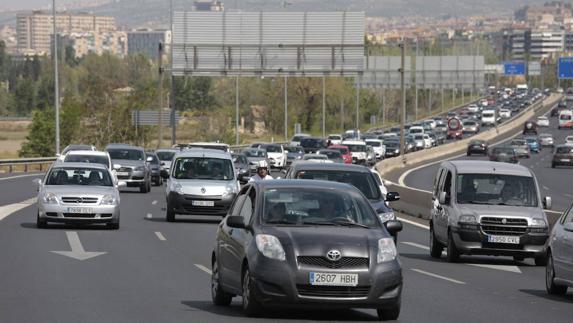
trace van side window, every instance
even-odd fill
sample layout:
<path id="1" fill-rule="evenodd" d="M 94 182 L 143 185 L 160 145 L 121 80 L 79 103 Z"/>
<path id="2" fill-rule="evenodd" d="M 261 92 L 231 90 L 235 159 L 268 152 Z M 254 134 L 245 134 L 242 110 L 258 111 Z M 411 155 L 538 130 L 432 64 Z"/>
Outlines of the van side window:
<path id="1" fill-rule="evenodd" d="M 573 207 L 570 207 L 569 209 L 563 217 L 563 220 L 561 222 L 563 225 L 570 222 L 573 222 Z"/>
<path id="2" fill-rule="evenodd" d="M 241 208 L 240 213 L 239 215 L 244 218 L 244 223 L 249 224 L 254 211 L 255 201 L 256 195 L 256 191 L 253 187 L 245 197 L 245 201 Z"/>
<path id="3" fill-rule="evenodd" d="M 434 192 L 433 191 L 434 196 L 438 196 L 439 192 L 440 184 L 444 170 L 442 169 L 440 169 L 435 177 L 433 186 Z"/>
<path id="4" fill-rule="evenodd" d="M 447 193 L 448 196 L 451 196 L 452 177 L 452 175 L 451 171 L 448 171 L 444 182 L 443 191 Z"/>

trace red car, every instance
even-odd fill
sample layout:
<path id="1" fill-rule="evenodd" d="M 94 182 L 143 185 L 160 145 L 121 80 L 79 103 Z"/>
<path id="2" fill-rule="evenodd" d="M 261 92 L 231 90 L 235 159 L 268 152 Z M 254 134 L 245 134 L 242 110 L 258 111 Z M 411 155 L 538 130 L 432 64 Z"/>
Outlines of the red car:
<path id="1" fill-rule="evenodd" d="M 352 156 L 350 151 L 348 147 L 347 146 L 339 145 L 332 145 L 328 147 L 328 149 L 332 149 L 340 151 L 340 154 L 341 152 L 345 164 L 352 164 Z"/>
<path id="2" fill-rule="evenodd" d="M 463 125 L 460 119 L 456 117 L 452 117 L 454 118 L 450 118 L 447 122 L 447 138 L 450 139 L 462 139 L 463 137 Z"/>

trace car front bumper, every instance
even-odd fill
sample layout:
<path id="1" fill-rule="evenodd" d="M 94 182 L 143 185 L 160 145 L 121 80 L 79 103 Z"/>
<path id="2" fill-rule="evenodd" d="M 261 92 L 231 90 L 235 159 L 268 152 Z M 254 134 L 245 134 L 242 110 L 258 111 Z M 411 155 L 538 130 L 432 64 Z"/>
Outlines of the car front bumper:
<path id="1" fill-rule="evenodd" d="M 128 175 L 118 175 L 117 177 L 119 181 L 123 181 L 126 182 L 128 187 L 137 187 L 143 185 L 147 182 L 145 174 L 146 175 L 145 171 L 131 171 L 133 172 L 128 172 Z"/>
<path id="2" fill-rule="evenodd" d="M 402 287 L 402 275 L 399 262 L 396 260 L 381 264 L 370 265 L 371 268 L 353 269 L 334 269 L 301 265 L 294 269 L 288 262 L 273 260 L 258 254 L 256 261 L 250 263 L 250 269 L 253 275 L 259 301 L 266 306 L 322 307 L 351 308 L 378 308 L 394 305 L 400 302 Z M 311 272 L 332 273 L 343 273 L 358 274 L 358 287 L 338 287 L 316 286 L 310 285 L 309 278 Z"/>
<path id="3" fill-rule="evenodd" d="M 472 255 L 516 256 L 529 257 L 537 257 L 544 256 L 546 252 L 545 244 L 549 236 L 549 232 L 543 233 L 531 233 L 528 228 L 526 233 L 519 236 L 519 244 L 514 244 L 492 243 L 488 242 L 488 234 L 484 233 L 481 229 L 472 229 L 452 228 L 453 237 L 456 248 L 462 253 Z"/>
<path id="4" fill-rule="evenodd" d="M 222 196 L 210 196 L 190 195 L 186 194 L 184 195 L 174 192 L 170 192 L 167 201 L 167 208 L 173 211 L 177 214 L 192 215 L 202 215 L 225 216 L 236 195 L 235 193 L 224 197 Z M 194 205 L 194 201 L 200 201 L 199 203 L 207 202 L 212 202 L 212 206 L 200 206 Z"/>
<path id="5" fill-rule="evenodd" d="M 38 203 L 38 217 L 49 222 L 68 223 L 84 223 L 88 224 L 93 223 L 113 223 L 119 221 L 120 211 L 119 205 L 72 205 L 52 204 Z M 87 213 L 85 210 L 81 213 L 75 213 L 77 210 L 72 209 L 77 208 L 88 209 Z"/>

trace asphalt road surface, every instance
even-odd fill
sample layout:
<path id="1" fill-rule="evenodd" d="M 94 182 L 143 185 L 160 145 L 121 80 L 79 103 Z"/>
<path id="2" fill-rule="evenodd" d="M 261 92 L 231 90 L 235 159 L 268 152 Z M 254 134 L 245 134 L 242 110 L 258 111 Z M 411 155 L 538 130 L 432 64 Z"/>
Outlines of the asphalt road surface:
<path id="1" fill-rule="evenodd" d="M 118 231 L 102 230 L 96 227 L 66 227 L 52 224 L 47 230 L 35 228 L 36 205 L 27 200 L 36 194 L 31 177 L 0 181 L 1 192 L 15 194 L 0 203 L 0 322 L 243 322 L 376 321 L 375 310 L 273 310 L 256 319 L 245 318 L 241 313 L 240 298 L 236 298 L 230 308 L 212 306 L 210 295 L 210 258 L 219 218 L 179 217 L 176 223 L 165 223 L 163 187 L 154 187 L 151 193 L 141 194 L 131 189 L 122 190 L 121 227 Z M 413 322 L 570 322 L 573 311 L 573 292 L 563 297 L 548 297 L 544 291 L 544 267 L 535 267 L 530 260 L 518 264 L 508 258 L 480 257 L 463 258 L 464 263 L 452 264 L 430 258 L 427 248 L 428 232 L 422 225 L 405 224 L 404 231 L 400 234 L 398 247 L 404 275 L 404 290 L 400 322 Z M 79 247 L 93 258 L 78 260 L 51 251 L 69 251 Z"/>
<path id="2" fill-rule="evenodd" d="M 573 201 L 573 191 L 570 186 L 573 180 L 573 168 L 569 167 L 563 167 L 551 168 L 551 163 L 553 150 L 549 147 L 543 149 L 539 154 L 533 153 L 529 159 L 526 158 L 520 159 L 519 164 L 532 169 L 539 182 L 542 196 L 551 196 L 553 201 L 553 210 L 563 212 L 570 206 Z M 405 184 L 410 187 L 430 191 L 432 190 L 433 182 L 434 178 L 439 167 L 439 163 L 418 169 L 409 173 L 404 180 Z M 550 117 L 550 126 L 545 128 L 543 127 L 538 128 L 538 133 L 549 133 L 554 136 L 556 145 L 565 143 L 565 136 L 573 135 L 573 131 L 564 129 L 560 130 L 557 127 L 558 122 L 556 117 Z M 486 156 L 474 155 L 468 157 L 464 156 L 455 159 L 460 160 L 472 159 L 470 160 L 487 160 Z"/>

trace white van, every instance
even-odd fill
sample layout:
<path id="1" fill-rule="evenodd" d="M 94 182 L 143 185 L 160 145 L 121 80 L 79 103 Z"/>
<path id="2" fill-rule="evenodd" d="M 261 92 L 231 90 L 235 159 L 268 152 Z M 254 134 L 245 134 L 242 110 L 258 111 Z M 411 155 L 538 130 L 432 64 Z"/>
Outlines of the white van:
<path id="1" fill-rule="evenodd" d="M 482 127 L 485 126 L 495 126 L 496 124 L 496 111 L 494 110 L 489 109 L 487 110 L 483 110 L 482 112 L 481 123 Z"/>
<path id="2" fill-rule="evenodd" d="M 424 134 L 424 128 L 421 126 L 413 126 L 409 128 L 409 134 L 411 135 Z"/>
<path id="3" fill-rule="evenodd" d="M 559 120 L 558 127 L 559 129 L 566 128 L 573 128 L 573 112 L 567 109 L 565 110 L 560 111 L 558 119 Z"/>

